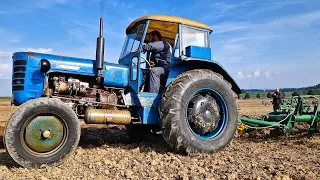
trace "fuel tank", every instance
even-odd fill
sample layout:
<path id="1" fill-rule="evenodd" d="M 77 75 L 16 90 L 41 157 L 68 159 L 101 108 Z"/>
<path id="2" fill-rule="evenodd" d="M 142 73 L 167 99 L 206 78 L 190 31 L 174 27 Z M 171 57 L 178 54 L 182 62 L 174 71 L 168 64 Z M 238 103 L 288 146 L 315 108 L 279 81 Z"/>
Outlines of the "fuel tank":
<path id="1" fill-rule="evenodd" d="M 104 81 L 104 85 L 107 87 L 126 88 L 128 86 L 129 82 L 129 69 L 127 65 L 116 64 L 112 63 L 107 63 L 106 61 L 104 71 L 101 73 L 103 73 Z"/>

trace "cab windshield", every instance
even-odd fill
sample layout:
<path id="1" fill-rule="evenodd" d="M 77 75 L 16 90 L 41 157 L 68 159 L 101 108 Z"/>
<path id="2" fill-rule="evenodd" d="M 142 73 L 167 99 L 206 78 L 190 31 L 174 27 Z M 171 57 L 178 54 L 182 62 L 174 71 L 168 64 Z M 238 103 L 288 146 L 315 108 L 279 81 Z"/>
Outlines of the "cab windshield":
<path id="1" fill-rule="evenodd" d="M 140 24 L 131 30 L 127 35 L 125 43 L 121 53 L 120 59 L 132 52 L 136 52 L 139 48 L 142 37 L 145 29 L 146 23 L 141 23 L 143 24 Z"/>

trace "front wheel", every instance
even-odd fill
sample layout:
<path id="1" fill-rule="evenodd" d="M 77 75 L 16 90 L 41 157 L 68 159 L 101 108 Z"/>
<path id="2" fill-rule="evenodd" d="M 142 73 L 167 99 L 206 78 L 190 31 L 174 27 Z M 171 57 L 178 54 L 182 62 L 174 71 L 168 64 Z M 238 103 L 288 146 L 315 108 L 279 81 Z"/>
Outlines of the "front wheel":
<path id="1" fill-rule="evenodd" d="M 180 75 L 170 84 L 165 93 L 162 100 L 161 115 L 163 129 L 162 133 L 164 138 L 171 146 L 175 151 L 187 153 L 194 152 L 205 152 L 209 153 L 218 151 L 226 147 L 230 142 L 234 136 L 236 130 L 238 114 L 235 94 L 231 89 L 230 83 L 224 80 L 222 76 L 209 70 L 191 70 Z"/>
<path id="2" fill-rule="evenodd" d="M 57 99 L 43 98 L 30 100 L 18 108 L 7 123 L 4 136 L 4 141 L 6 149 L 15 162 L 24 167 L 31 168 L 37 168 L 42 165 L 57 166 L 61 164 L 70 155 L 75 151 L 80 139 L 80 123 L 76 115 L 72 109 L 61 101 Z"/>

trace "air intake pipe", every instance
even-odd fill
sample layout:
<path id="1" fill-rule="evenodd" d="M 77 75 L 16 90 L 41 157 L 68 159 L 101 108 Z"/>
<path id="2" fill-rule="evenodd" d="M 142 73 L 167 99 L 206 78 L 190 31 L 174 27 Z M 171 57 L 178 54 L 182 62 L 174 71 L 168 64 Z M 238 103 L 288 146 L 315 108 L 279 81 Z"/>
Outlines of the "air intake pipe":
<path id="1" fill-rule="evenodd" d="M 103 18 L 100 18 L 100 30 L 99 37 L 97 38 L 96 55 L 96 63 L 97 81 L 97 85 L 100 86 L 101 84 L 101 70 L 103 69 L 104 57 L 104 46 L 103 29 Z"/>

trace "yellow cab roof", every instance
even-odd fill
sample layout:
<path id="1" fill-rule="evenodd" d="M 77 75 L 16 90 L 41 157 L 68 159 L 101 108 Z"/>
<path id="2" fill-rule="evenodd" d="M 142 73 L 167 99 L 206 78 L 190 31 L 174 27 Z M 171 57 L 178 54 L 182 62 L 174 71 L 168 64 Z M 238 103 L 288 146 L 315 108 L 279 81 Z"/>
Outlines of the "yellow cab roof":
<path id="1" fill-rule="evenodd" d="M 142 21 L 146 20 L 150 20 L 150 21 L 149 25 L 147 34 L 148 33 L 154 30 L 158 30 L 162 35 L 165 38 L 170 41 L 171 41 L 170 44 L 175 41 L 174 40 L 174 39 L 178 30 L 178 25 L 181 24 L 187 25 L 203 29 L 209 30 L 211 34 L 213 30 L 208 26 L 204 24 L 187 19 L 182 18 L 173 16 L 168 16 L 154 15 L 152 16 L 144 16 L 137 19 L 132 22 L 126 29 L 126 32 L 128 35 L 134 26 Z"/>
<path id="2" fill-rule="evenodd" d="M 127 27 L 126 32 L 130 31 L 130 29 L 137 23 L 146 20 L 160 21 L 158 23 L 164 22 L 180 24 L 183 24 L 196 27 L 201 28 L 208 30 L 212 32 L 213 31 L 212 28 L 204 24 L 194 21 L 187 19 L 182 18 L 173 16 L 167 16 L 156 15 L 152 16 L 144 16 L 139 18 L 135 20 Z"/>

